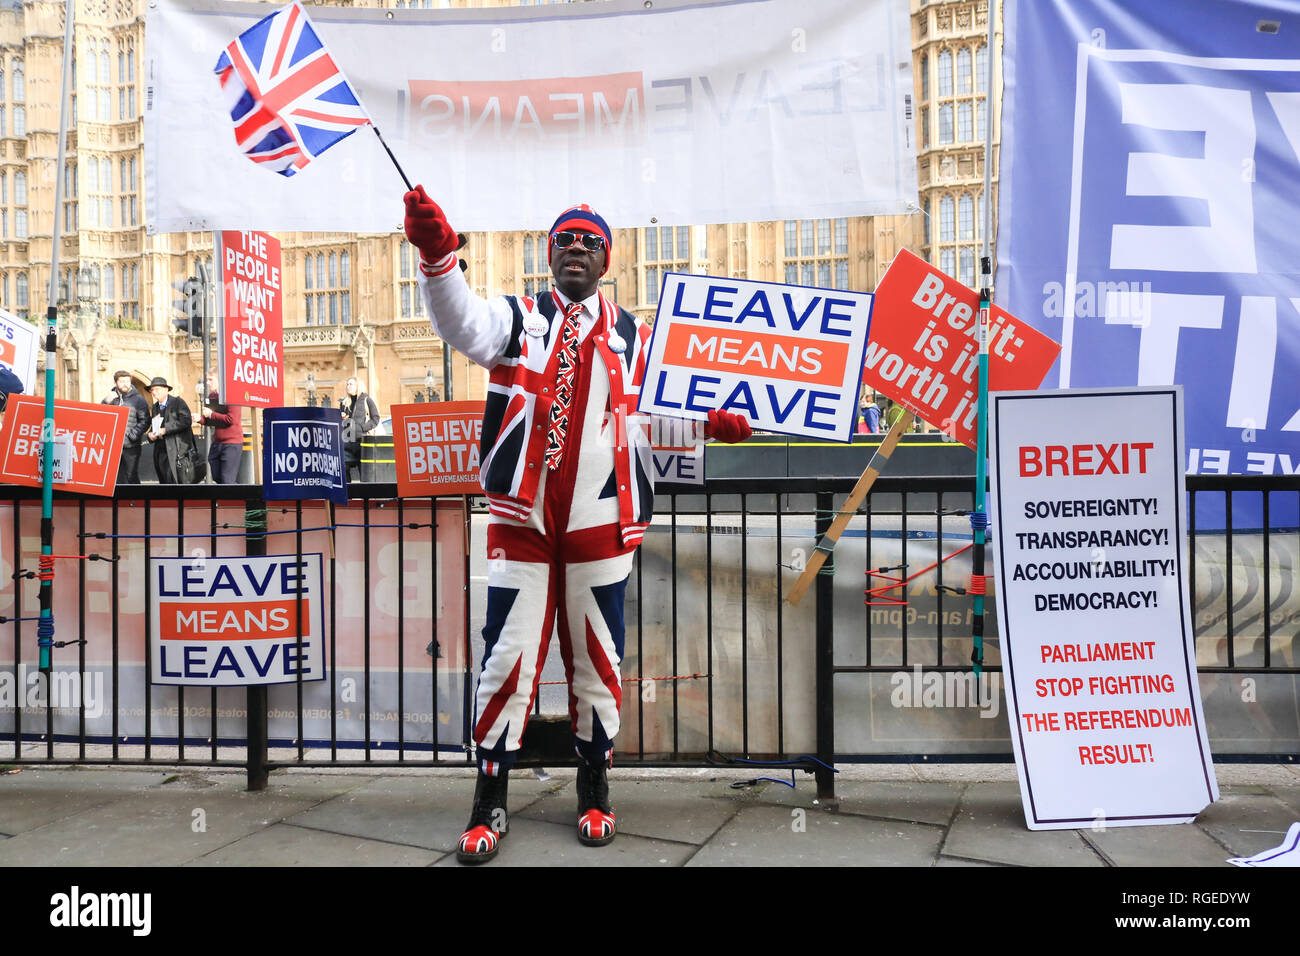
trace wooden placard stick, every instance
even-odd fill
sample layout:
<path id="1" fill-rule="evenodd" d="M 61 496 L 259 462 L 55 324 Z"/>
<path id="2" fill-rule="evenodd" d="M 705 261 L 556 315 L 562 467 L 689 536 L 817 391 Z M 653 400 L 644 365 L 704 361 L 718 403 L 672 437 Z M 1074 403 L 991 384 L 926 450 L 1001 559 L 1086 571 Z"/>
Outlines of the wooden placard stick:
<path id="1" fill-rule="evenodd" d="M 903 434 L 911 427 L 915 416 L 913 411 L 905 409 L 903 414 L 893 424 L 852 490 L 843 507 L 836 516 L 829 529 L 815 547 L 814 552 L 801 575 L 787 597 L 787 602 L 797 606 L 810 585 L 823 566 L 834 546 L 870 490 L 884 465 L 889 459 Z"/>

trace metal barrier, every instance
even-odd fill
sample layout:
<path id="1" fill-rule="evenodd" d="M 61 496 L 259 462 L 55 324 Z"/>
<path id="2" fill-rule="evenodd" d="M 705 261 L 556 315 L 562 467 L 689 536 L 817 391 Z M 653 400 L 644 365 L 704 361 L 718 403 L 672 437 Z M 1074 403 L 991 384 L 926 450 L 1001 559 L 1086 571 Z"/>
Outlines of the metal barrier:
<path id="1" fill-rule="evenodd" d="M 484 591 L 486 517 L 463 499 L 397 499 L 393 484 L 352 485 L 353 503 L 333 510 L 318 502 L 265 503 L 254 486 L 124 486 L 115 500 L 57 498 L 55 553 L 88 557 L 57 569 L 54 675 L 35 674 L 34 580 L 39 534 L 39 490 L 8 487 L 0 513 L 0 762 L 193 765 L 246 767 L 253 790 L 277 767 L 470 766 L 469 729 Z M 621 764 L 695 766 L 736 761 L 809 769 L 828 795 L 835 762 L 1010 759 L 990 720 L 958 748 L 912 744 L 894 746 L 890 732 L 865 737 L 859 704 L 880 708 L 883 684 L 936 673 L 959 677 L 969 670 L 969 600 L 944 588 L 965 580 L 963 544 L 970 539 L 971 478 L 882 478 L 836 549 L 834 564 L 797 608 L 783 600 L 807 556 L 851 488 L 852 479 L 714 479 L 704 489 L 663 492 L 628 586 Z M 166 688 L 149 683 L 148 570 L 154 557 L 322 552 L 326 560 L 328 680 L 245 689 Z M 1300 477 L 1188 478 L 1194 620 L 1200 673 L 1271 681 L 1269 693 L 1294 701 L 1300 649 Z M 1293 759 L 1295 730 L 1286 724 L 1261 742 L 1272 750 L 1241 748 L 1218 759 Z M 567 714 L 567 692 L 545 675 L 537 713 Z M 990 611 L 986 673 L 1001 674 L 996 623 Z M 932 714 L 883 714 L 909 728 Z M 1263 519 L 1243 528 L 1231 523 L 1245 508 Z M 1221 531 L 1204 530 L 1209 511 L 1224 514 Z"/>

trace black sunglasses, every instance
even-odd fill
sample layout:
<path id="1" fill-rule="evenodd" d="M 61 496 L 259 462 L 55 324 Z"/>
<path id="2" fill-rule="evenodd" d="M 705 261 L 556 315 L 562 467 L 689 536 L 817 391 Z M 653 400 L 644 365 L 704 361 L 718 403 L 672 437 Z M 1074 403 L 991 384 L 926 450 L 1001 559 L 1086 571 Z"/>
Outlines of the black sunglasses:
<path id="1" fill-rule="evenodd" d="M 552 241 L 556 248 L 563 249 L 570 247 L 576 241 L 580 241 L 585 249 L 592 252 L 596 252 L 605 247 L 606 243 L 602 236 L 591 233 L 576 233 L 569 231 L 558 231 L 552 237 Z"/>

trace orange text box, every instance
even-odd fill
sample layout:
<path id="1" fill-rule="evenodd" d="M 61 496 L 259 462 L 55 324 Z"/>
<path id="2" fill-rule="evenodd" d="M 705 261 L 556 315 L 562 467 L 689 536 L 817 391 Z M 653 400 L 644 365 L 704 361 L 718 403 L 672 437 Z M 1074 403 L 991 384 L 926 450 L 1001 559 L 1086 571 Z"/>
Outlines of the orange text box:
<path id="1" fill-rule="evenodd" d="M 849 345 L 739 329 L 720 329 L 675 323 L 671 328 L 664 349 L 663 363 L 705 371 L 717 371 L 831 386 L 840 385 L 849 354 Z"/>
<path id="2" fill-rule="evenodd" d="M 259 602 L 163 601 L 159 607 L 159 635 L 161 640 L 197 642 L 236 641 L 297 638 L 298 634 L 298 598 Z M 301 600 L 304 619 L 310 621 L 309 599 L 304 596 Z"/>

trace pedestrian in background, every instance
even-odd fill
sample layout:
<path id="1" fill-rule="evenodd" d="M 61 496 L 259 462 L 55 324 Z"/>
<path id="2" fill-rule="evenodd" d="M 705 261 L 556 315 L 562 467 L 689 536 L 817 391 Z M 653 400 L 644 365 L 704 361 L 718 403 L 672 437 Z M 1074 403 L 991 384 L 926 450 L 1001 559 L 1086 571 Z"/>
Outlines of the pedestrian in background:
<path id="1" fill-rule="evenodd" d="M 380 422 L 377 406 L 372 398 L 359 390 L 358 378 L 351 377 L 345 383 L 346 397 L 340 400 L 339 405 L 343 420 L 344 459 L 348 472 L 348 481 L 353 480 L 353 469 L 356 469 L 356 479 L 360 479 L 361 441 L 362 436 L 374 430 Z"/>
<path id="2" fill-rule="evenodd" d="M 243 445 L 242 406 L 221 404 L 219 400 L 219 376 L 215 370 L 209 372 L 207 377 L 208 395 L 200 414 L 194 420 L 212 429 L 209 441 L 208 462 L 213 481 L 220 484 L 237 484 Z"/>
<path id="3" fill-rule="evenodd" d="M 117 479 L 117 484 L 139 484 L 139 460 L 146 433 L 150 426 L 150 406 L 134 386 L 130 373 L 119 369 L 114 375 L 114 387 L 109 396 L 102 400 L 102 404 L 127 407 L 129 412 L 122 448 Z"/>
<path id="4" fill-rule="evenodd" d="M 194 452 L 193 415 L 182 397 L 171 395 L 172 388 L 162 376 L 151 379 L 150 389 L 154 402 L 150 429 L 146 436 L 154 446 L 155 469 L 160 483 L 190 483 L 203 478 L 197 471 Z"/>
<path id="5" fill-rule="evenodd" d="M 874 390 L 865 389 L 862 396 L 860 406 L 860 414 L 857 429 L 857 434 L 875 434 L 880 432 L 881 411 L 876 403 Z"/>

